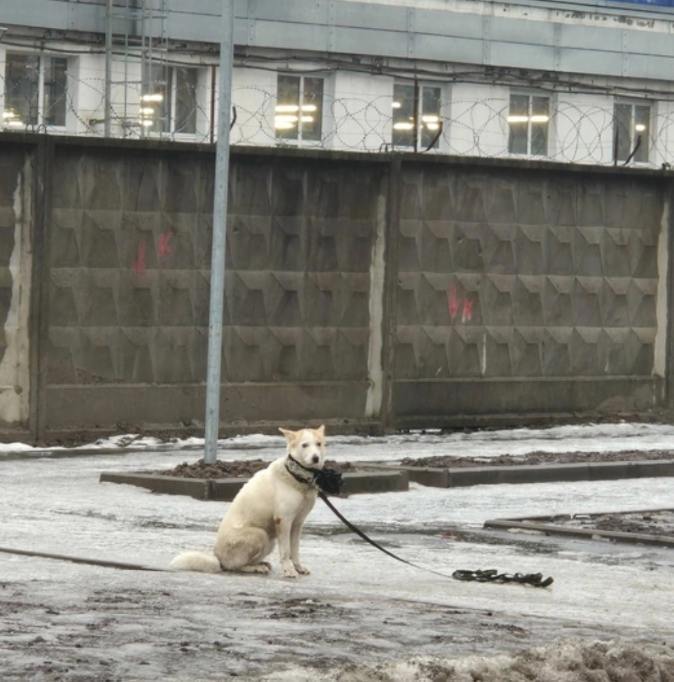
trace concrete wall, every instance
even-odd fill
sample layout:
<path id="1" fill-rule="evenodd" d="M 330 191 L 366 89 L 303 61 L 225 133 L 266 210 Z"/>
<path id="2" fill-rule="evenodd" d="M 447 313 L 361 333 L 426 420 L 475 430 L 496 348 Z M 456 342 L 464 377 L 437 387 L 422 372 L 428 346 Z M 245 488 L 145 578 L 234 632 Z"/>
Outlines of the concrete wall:
<path id="1" fill-rule="evenodd" d="M 654 179 L 620 175 L 598 175 L 541 170 L 433 166 L 414 162 L 403 171 L 397 279 L 394 408 L 397 423 L 445 423 L 471 415 L 638 411 L 657 405 L 661 397 L 661 383 L 655 379 L 654 347 L 658 326 L 656 311 L 658 287 L 658 238 L 669 227 L 663 221 L 664 191 Z"/>
<path id="2" fill-rule="evenodd" d="M 32 248 L 33 221 L 32 206 L 33 158 L 21 148 L 3 145 L 0 155 L 0 424 L 27 429 L 29 417 L 30 385 L 29 340 L 28 336 L 31 290 Z"/>
<path id="3" fill-rule="evenodd" d="M 359 155 L 300 150 L 237 149 L 232 157 L 223 365 L 222 426 L 236 431 L 319 420 L 344 430 L 526 420 L 536 417 L 645 411 L 667 403 L 670 349 L 669 250 L 671 175 L 649 171 L 414 155 Z M 0 365 L 0 423 L 4 432 L 36 437 L 135 429 L 200 431 L 203 417 L 209 278 L 213 163 L 211 148 L 148 142 L 102 142 L 74 138 L 4 135 L 0 139 L 0 228 L 7 236 L 0 244 L 5 345 Z"/>

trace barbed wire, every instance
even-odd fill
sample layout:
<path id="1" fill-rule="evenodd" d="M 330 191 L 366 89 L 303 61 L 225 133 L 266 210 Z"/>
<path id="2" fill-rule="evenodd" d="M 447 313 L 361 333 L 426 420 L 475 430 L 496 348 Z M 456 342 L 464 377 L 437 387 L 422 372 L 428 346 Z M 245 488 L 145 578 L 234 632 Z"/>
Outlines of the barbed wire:
<path id="1" fill-rule="evenodd" d="M 645 163 L 658 166 L 671 163 L 674 155 L 674 106 L 645 98 L 631 98 L 626 106 L 647 107 L 647 117 L 642 123 L 621 120 L 610 96 L 590 97 L 585 93 L 528 92 L 510 83 L 493 86 L 507 94 L 477 98 L 459 96 L 454 92 L 457 82 L 443 84 L 436 81 L 430 85 L 441 93 L 433 110 L 423 109 L 420 95 L 402 113 L 392 91 L 368 97 L 330 94 L 325 87 L 319 99 L 307 104 L 296 97 L 292 101 L 273 90 L 251 85 L 236 85 L 231 94 L 236 113 L 230 133 L 232 145 L 294 146 L 376 153 L 395 151 L 410 151 L 483 157 L 526 156 L 565 162 L 603 164 Z M 54 85 L 34 77 L 29 83 L 0 74 L 1 126 L 3 130 L 90 136 L 103 136 L 106 98 L 104 81 L 99 72 L 79 70 L 79 77 L 68 71 L 67 86 L 47 103 L 45 92 Z M 176 103 L 176 95 L 166 91 L 168 101 L 147 102 L 148 94 L 139 82 L 115 83 L 112 88 L 111 127 L 113 137 L 162 139 L 206 143 L 214 141 L 215 109 L 210 81 L 198 86 Z M 524 97 L 547 97 L 545 114 L 530 112 L 513 116 L 510 93 L 524 92 Z M 48 118 L 57 110 L 63 125 L 49 125 Z M 513 149 L 512 138 L 516 133 L 526 149 Z M 237 80 L 245 80 L 245 68 Z M 460 92 L 466 92 L 470 86 L 463 85 Z M 310 77 L 292 76 L 304 80 Z"/>

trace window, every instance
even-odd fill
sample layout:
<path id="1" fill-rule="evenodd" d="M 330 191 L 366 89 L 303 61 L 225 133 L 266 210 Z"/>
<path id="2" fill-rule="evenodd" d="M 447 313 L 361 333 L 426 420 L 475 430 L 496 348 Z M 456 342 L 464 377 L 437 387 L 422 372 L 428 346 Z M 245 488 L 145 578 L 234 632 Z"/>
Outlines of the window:
<path id="1" fill-rule="evenodd" d="M 614 157 L 616 161 L 632 161 L 646 163 L 649 159 L 650 108 L 650 104 L 622 102 L 614 104 Z"/>
<path id="2" fill-rule="evenodd" d="M 524 94 L 511 94 L 510 99 L 509 111 L 507 119 L 509 127 L 509 134 L 508 151 L 513 154 L 519 154 L 537 156 L 547 156 L 550 118 L 550 97 Z"/>
<path id="3" fill-rule="evenodd" d="M 64 127 L 66 123 L 67 87 L 67 58 L 55 57 L 46 57 L 25 53 L 7 53 L 5 72 L 5 95 L 4 110 L 2 115 L 4 125 L 11 128 L 19 128 L 42 125 Z"/>
<path id="4" fill-rule="evenodd" d="M 197 134 L 198 93 L 198 68 L 190 67 L 171 67 L 161 64 L 154 64 L 145 69 L 140 110 L 140 124 L 146 132 L 177 134 Z"/>
<path id="5" fill-rule="evenodd" d="M 277 139 L 284 140 L 311 141 L 321 141 L 322 131 L 324 78 L 286 75 L 278 75 L 277 82 L 277 100 L 274 123 Z"/>
<path id="6" fill-rule="evenodd" d="M 393 131 L 392 142 L 394 147 L 410 147 L 423 150 L 432 147 L 437 149 L 441 130 L 441 88 L 437 86 L 410 84 L 395 84 L 393 96 Z"/>

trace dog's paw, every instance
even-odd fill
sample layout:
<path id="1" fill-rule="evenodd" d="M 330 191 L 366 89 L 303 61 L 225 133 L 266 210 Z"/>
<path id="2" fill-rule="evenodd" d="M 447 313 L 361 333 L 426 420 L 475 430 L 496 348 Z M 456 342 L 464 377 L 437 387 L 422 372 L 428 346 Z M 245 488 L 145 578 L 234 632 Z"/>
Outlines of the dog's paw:
<path id="1" fill-rule="evenodd" d="M 282 573 L 285 578 L 297 578 L 299 574 L 295 568 L 292 564 L 287 564 L 282 566 Z"/>
<path id="2" fill-rule="evenodd" d="M 271 565 L 267 562 L 260 562 L 260 563 L 248 565 L 240 568 L 239 571 L 245 573 L 253 573 L 257 574 L 268 575 L 271 571 Z"/>
<path id="3" fill-rule="evenodd" d="M 301 575 L 310 575 L 310 570 L 298 564 L 295 564 L 295 568 L 298 574 Z"/>

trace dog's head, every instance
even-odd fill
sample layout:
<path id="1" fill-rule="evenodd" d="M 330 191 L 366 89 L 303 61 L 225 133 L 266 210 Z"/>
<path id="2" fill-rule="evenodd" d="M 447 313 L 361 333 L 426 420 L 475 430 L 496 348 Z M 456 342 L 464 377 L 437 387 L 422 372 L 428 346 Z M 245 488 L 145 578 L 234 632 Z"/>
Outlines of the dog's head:
<path id="1" fill-rule="evenodd" d="M 289 430 L 281 428 L 279 429 L 286 439 L 288 452 L 292 457 L 305 467 L 316 469 L 322 469 L 325 461 L 325 429 L 323 424 L 317 429 L 307 428 L 296 431 Z"/>

